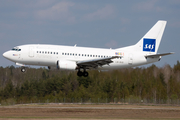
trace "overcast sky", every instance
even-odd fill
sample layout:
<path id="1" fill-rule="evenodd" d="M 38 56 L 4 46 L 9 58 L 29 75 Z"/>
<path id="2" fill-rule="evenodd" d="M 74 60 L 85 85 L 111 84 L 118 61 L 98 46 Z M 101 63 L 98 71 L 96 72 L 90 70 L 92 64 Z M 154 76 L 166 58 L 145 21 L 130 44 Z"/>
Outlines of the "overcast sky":
<path id="1" fill-rule="evenodd" d="M 16 65 L 3 57 L 2 54 L 6 51 L 16 46 L 26 44 L 44 44 L 67 45 L 73 46 L 77 43 L 77 46 L 93 47 L 108 48 L 118 48 L 134 44 L 139 41 L 148 30 L 159 20 L 167 20 L 167 25 L 159 48 L 158 53 L 175 52 L 175 54 L 163 57 L 160 62 L 154 64 L 162 68 L 165 64 L 169 64 L 173 67 L 180 58 L 179 56 L 180 50 L 180 0 L 0 0 L 0 53 L 1 51 L 0 60 L 0 66 L 7 67 L 5 66 Z"/>

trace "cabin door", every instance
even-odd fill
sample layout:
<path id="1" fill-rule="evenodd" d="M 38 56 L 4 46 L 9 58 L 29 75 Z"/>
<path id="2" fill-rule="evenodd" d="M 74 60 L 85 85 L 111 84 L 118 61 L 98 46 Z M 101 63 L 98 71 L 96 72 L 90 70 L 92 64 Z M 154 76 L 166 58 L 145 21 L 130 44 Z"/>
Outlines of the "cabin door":
<path id="1" fill-rule="evenodd" d="M 33 47 L 29 47 L 29 57 L 34 57 L 34 54 Z"/>
<path id="2" fill-rule="evenodd" d="M 133 55 L 134 54 L 130 53 L 128 59 L 128 64 L 131 65 L 133 64 Z"/>

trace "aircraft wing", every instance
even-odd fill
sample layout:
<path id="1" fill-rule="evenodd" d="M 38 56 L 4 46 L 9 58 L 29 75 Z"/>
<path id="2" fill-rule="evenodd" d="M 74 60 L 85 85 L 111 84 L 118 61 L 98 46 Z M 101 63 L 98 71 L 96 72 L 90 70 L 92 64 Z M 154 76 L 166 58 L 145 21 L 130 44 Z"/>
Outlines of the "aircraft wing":
<path id="1" fill-rule="evenodd" d="M 170 52 L 170 53 L 156 54 L 151 55 L 147 55 L 144 57 L 150 57 L 151 58 L 155 57 L 159 57 L 167 55 L 174 54 L 174 52 Z"/>
<path id="2" fill-rule="evenodd" d="M 121 56 L 114 56 L 105 58 L 97 59 L 87 60 L 79 61 L 77 62 L 77 66 L 81 68 L 87 68 L 85 69 L 90 68 L 97 68 L 98 66 L 102 67 L 104 65 L 108 65 L 113 62 L 111 59 L 119 58 Z"/>

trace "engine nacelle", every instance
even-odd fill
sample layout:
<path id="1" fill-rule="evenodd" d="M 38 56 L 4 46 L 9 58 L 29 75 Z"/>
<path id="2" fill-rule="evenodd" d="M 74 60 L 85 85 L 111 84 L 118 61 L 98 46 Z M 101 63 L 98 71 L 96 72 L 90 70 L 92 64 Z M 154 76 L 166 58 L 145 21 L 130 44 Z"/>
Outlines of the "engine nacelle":
<path id="1" fill-rule="evenodd" d="M 57 60 L 57 68 L 59 69 L 72 70 L 76 70 L 77 64 L 76 66 L 76 62 L 70 61 L 63 61 L 59 60 L 58 62 Z"/>

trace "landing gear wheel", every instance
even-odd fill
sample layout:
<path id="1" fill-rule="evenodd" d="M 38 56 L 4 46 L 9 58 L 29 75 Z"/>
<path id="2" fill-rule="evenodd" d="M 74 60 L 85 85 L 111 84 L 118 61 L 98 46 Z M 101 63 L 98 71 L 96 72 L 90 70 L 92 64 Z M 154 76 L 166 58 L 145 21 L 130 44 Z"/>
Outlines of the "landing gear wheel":
<path id="1" fill-rule="evenodd" d="M 78 70 L 77 74 L 80 78 L 83 74 L 84 73 L 80 71 L 80 70 Z"/>
<path id="2" fill-rule="evenodd" d="M 85 76 L 83 77 L 88 77 L 88 72 L 84 70 L 83 72 L 79 70 L 78 69 L 77 75 L 80 77 Z"/>
<path id="3" fill-rule="evenodd" d="M 84 71 L 83 74 L 84 77 L 88 77 L 88 72 Z"/>
<path id="4" fill-rule="evenodd" d="M 23 73 L 26 71 L 25 67 L 22 67 L 21 69 L 21 73 L 22 71 Z"/>

